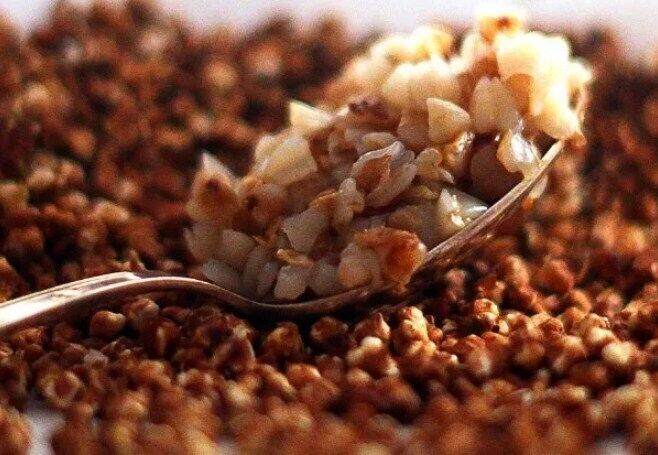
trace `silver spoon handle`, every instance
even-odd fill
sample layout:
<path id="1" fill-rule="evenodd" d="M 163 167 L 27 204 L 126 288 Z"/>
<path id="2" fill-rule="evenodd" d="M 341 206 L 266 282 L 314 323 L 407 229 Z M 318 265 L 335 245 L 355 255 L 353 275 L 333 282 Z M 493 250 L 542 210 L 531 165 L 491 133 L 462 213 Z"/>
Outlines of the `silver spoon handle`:
<path id="1" fill-rule="evenodd" d="M 168 276 L 159 272 L 147 271 L 119 272 L 102 275 L 65 284 L 27 295 L 0 304 L 0 337 L 15 330 L 36 325 L 50 324 L 86 315 L 114 301 L 119 304 L 123 297 L 158 291 L 175 290 L 190 290 L 215 295 L 219 294 L 217 287 L 205 282 L 185 277 Z"/>
<path id="2" fill-rule="evenodd" d="M 211 283 L 183 276 L 173 276 L 155 271 L 138 271 L 136 272 L 119 272 L 102 275 L 65 284 L 27 295 L 0 304 L 0 337 L 7 335 L 13 331 L 32 326 L 51 324 L 67 320 L 79 319 L 101 308 L 108 308 L 121 303 L 123 298 L 146 293 L 162 291 L 189 291 L 214 297 L 218 303 L 240 312 L 280 317 L 295 317 L 336 311 L 352 302 L 363 300 L 368 294 L 367 288 L 359 288 L 336 295 L 308 302 L 282 304 L 255 302 Z"/>

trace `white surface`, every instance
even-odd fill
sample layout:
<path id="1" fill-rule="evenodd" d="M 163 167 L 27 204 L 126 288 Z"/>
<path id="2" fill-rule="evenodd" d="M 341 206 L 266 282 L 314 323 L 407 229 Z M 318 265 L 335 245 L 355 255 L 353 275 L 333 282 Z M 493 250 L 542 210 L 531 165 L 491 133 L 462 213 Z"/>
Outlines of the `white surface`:
<path id="1" fill-rule="evenodd" d="M 50 435 L 61 423 L 64 417 L 46 408 L 42 404 L 33 401 L 28 406 L 27 415 L 31 425 L 31 429 L 32 441 L 30 455 L 44 455 L 52 453 L 50 446 Z"/>
<path id="2" fill-rule="evenodd" d="M 484 0 L 314 0 L 308 1 L 298 0 L 159 0 L 163 6 L 186 16 L 194 23 L 205 26 L 228 21 L 241 30 L 273 13 L 286 13 L 306 21 L 317 19 L 319 12 L 334 11 L 350 23 L 352 29 L 362 31 L 378 27 L 390 30 L 410 30 L 414 25 L 432 18 L 448 18 L 462 22 L 470 21 L 478 6 L 495 4 L 524 6 L 529 12 L 531 19 L 543 24 L 561 24 L 582 31 L 587 24 L 605 24 L 623 32 L 623 38 L 634 53 L 643 52 L 658 43 L 654 20 L 658 12 L 658 0 Z M 54 0 L 0 0 L 0 9 L 4 9 L 19 23 L 30 26 L 39 21 Z M 86 0 L 68 0 L 85 5 Z"/>
<path id="3" fill-rule="evenodd" d="M 374 28 L 403 31 L 427 20 L 444 18 L 459 22 L 469 22 L 479 5 L 510 4 L 526 7 L 532 21 L 541 24 L 553 24 L 581 31 L 594 24 L 604 24 L 618 30 L 632 54 L 638 57 L 658 43 L 658 34 L 655 30 L 654 18 L 658 15 L 658 0 L 546 0 L 504 1 L 452 0 L 313 0 L 309 1 L 291 0 L 161 0 L 161 4 L 167 8 L 185 15 L 194 23 L 204 27 L 224 22 L 230 22 L 239 30 L 245 30 L 265 17 L 275 13 L 285 13 L 307 22 L 317 19 L 321 12 L 335 12 L 350 24 L 352 29 L 362 32 Z M 0 7 L 26 30 L 43 19 L 47 10 L 54 2 L 50 0 L 0 0 Z M 49 435 L 57 423 L 58 417 L 38 406 L 34 406 L 27 411 L 32 423 L 34 440 L 32 455 L 42 455 L 49 452 Z M 606 454 L 623 453 L 623 448 L 612 446 L 607 447 Z M 76 3 L 88 3 L 84 0 L 75 0 Z"/>

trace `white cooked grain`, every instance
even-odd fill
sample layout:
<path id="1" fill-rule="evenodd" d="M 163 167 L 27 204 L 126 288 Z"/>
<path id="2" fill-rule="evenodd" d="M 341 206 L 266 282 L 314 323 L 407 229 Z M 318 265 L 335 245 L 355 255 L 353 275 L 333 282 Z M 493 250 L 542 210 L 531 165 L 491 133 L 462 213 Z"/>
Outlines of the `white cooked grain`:
<path id="1" fill-rule="evenodd" d="M 330 295 L 356 286 L 377 285 L 385 281 L 405 285 L 422 262 L 427 251 L 484 213 L 488 203 L 494 203 L 523 178 L 538 170 L 540 156 L 533 143 L 580 136 L 581 121 L 575 109 L 591 76 L 584 64 L 571 58 L 568 43 L 561 37 L 525 31 L 522 18 L 514 13 L 492 12 L 478 16 L 477 30 L 466 34 L 458 52 L 453 51 L 453 35 L 438 27 L 422 27 L 407 35 L 392 35 L 377 42 L 363 55 L 347 65 L 343 75 L 327 90 L 326 109 L 290 101 L 289 127 L 277 134 L 263 136 L 254 149 L 255 163 L 250 174 L 238 181 L 222 164 L 206 155 L 194 180 L 187 209 L 194 225 L 185 234 L 191 251 L 199 260 L 207 261 L 202 271 L 211 279 L 251 297 L 294 300 L 309 290 L 316 296 Z M 224 83 L 221 67 L 209 75 Z"/>

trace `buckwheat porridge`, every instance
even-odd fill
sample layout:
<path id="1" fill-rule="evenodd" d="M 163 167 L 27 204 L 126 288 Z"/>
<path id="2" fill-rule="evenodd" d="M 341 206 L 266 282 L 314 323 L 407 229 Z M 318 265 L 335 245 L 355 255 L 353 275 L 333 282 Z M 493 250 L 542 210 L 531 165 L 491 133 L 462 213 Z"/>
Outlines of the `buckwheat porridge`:
<path id="1" fill-rule="evenodd" d="M 423 261 L 426 252 L 473 221 L 524 178 L 530 178 L 538 168 L 542 150 L 556 140 L 569 141 L 582 135 L 578 106 L 591 75 L 584 63 L 573 57 L 565 37 L 527 31 L 520 16 L 501 14 L 483 14 L 456 51 L 455 38 L 443 28 L 426 26 L 405 35 L 392 35 L 375 42 L 364 54 L 353 59 L 329 88 L 327 99 L 315 106 L 296 101 L 289 102 L 288 127 L 276 134 L 261 137 L 254 149 L 254 163 L 247 175 L 239 179 L 211 155 L 204 155 L 194 182 L 187 210 L 194 223 L 186 238 L 194 256 L 205 263 L 202 271 L 212 281 L 249 297 L 294 300 L 307 293 L 322 297 L 361 286 L 391 283 L 404 286 Z"/>

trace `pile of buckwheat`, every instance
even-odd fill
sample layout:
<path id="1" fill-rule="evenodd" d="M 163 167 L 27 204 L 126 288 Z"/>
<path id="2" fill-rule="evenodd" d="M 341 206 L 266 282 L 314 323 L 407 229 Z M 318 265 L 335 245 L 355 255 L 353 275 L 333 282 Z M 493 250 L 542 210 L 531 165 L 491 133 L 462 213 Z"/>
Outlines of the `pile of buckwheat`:
<path id="1" fill-rule="evenodd" d="M 52 447 L 57 454 L 200 453 L 237 450 L 248 453 L 589 453 L 613 438 L 635 453 L 656 453 L 658 444 L 658 67 L 640 68 L 627 62 L 610 36 L 596 32 L 576 39 L 575 53 L 590 60 L 597 75 L 585 130 L 589 145 L 565 153 L 552 172 L 549 187 L 528 221 L 499 235 L 471 261 L 436 278 L 436 283 L 422 293 L 387 299 L 388 306 L 365 313 L 279 323 L 245 319 L 197 297 L 175 294 L 140 297 L 76 323 L 26 329 L 0 342 L 0 455 L 27 453 L 31 435 L 23 412 L 30 396 L 65 415 L 64 424 L 53 434 Z M 250 165 L 250 149 L 262 131 L 278 130 L 286 121 L 286 99 L 292 98 L 311 103 L 323 97 L 322 86 L 360 47 L 347 38 L 338 22 L 327 21 L 304 33 L 286 21 L 273 21 L 245 37 L 221 28 L 201 35 L 142 1 L 134 0 L 121 7 L 98 4 L 85 13 L 60 2 L 45 24 L 24 40 L 4 21 L 0 32 L 0 300 L 90 275 L 144 267 L 201 276 L 183 241 L 190 222 L 184 209 L 198 157 L 207 150 L 240 174 Z"/>

